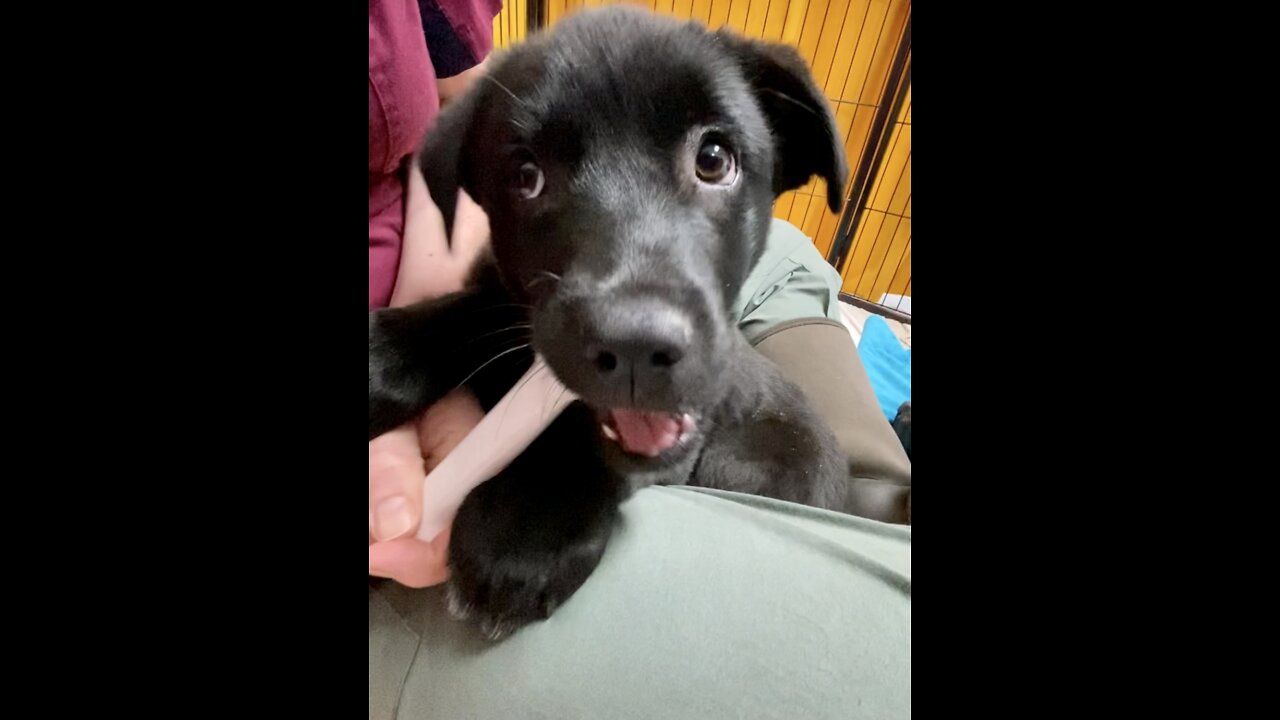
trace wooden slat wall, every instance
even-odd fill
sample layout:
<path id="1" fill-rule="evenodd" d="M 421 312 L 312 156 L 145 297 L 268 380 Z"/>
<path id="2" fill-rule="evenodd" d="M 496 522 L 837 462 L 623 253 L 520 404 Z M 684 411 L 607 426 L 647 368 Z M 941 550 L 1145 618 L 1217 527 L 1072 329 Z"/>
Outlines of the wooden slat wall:
<path id="1" fill-rule="evenodd" d="M 852 170 L 858 166 L 909 9 L 910 0 L 545 0 L 548 26 L 581 8 L 625 1 L 684 19 L 698 19 L 715 29 L 726 25 L 749 37 L 789 43 L 799 49 L 833 107 Z M 878 302 L 883 293 L 910 295 L 911 183 L 911 108 L 909 95 L 894 123 L 888 153 L 873 182 L 867 208 L 854 231 L 855 240 L 842 273 L 846 292 Z M 780 196 L 773 213 L 802 229 L 824 255 L 833 243 L 839 217 L 825 207 L 825 182 L 815 179 L 800 189 Z M 509 0 L 494 22 L 494 46 L 500 49 L 525 39 L 529 4 L 540 0 Z"/>

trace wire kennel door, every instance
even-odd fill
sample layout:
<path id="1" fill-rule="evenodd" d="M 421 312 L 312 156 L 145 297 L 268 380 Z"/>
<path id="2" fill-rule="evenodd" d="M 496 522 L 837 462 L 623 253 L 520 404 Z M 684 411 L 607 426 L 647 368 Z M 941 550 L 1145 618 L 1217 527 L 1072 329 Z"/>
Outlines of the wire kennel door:
<path id="1" fill-rule="evenodd" d="M 843 275 L 842 298 L 856 305 L 906 323 L 910 322 L 911 258 L 911 36 L 909 4 L 901 33 L 896 40 L 893 61 L 887 73 L 870 131 L 854 167 L 845 206 L 827 259 Z"/>

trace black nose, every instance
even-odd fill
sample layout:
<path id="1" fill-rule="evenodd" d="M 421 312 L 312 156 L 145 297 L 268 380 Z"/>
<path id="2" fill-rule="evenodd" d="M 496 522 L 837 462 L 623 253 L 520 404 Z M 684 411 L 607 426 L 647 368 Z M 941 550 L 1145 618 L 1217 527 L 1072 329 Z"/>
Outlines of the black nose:
<path id="1" fill-rule="evenodd" d="M 646 366 L 650 369 L 668 368 L 679 362 L 684 356 L 684 350 L 674 343 L 658 338 L 637 338 L 633 340 L 616 342 L 603 347 L 596 345 L 594 364 L 601 373 L 610 373 L 622 366 L 625 370 L 626 366 L 639 367 Z"/>
<path id="2" fill-rule="evenodd" d="M 684 313 L 660 299 L 646 298 L 605 304 L 594 311 L 586 329 L 587 341 L 585 349 L 588 359 L 602 377 L 635 375 L 639 381 L 651 374 L 660 374 L 673 368 L 687 355 L 692 338 L 692 327 Z"/>

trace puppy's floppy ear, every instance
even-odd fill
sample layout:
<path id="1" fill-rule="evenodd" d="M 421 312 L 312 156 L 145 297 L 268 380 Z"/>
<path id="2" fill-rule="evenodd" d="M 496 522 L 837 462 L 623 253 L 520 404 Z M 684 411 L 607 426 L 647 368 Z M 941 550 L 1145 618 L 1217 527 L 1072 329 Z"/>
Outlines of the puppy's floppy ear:
<path id="1" fill-rule="evenodd" d="M 826 180 L 828 205 L 833 212 L 839 212 L 848 171 L 843 145 L 829 104 L 814 81 L 807 65 L 798 51 L 789 45 L 749 40 L 722 29 L 717 34 L 726 47 L 734 54 L 767 117 L 774 138 L 775 160 L 773 187 L 775 195 L 800 187 L 816 174 Z"/>
<path id="2" fill-rule="evenodd" d="M 471 191 L 471 171 L 466 150 L 473 118 L 484 94 L 484 88 L 478 84 L 467 91 L 459 98 L 442 109 L 433 127 L 428 132 L 418 156 L 418 165 L 421 169 L 432 200 L 443 215 L 447 237 L 451 239 L 459 188 Z"/>

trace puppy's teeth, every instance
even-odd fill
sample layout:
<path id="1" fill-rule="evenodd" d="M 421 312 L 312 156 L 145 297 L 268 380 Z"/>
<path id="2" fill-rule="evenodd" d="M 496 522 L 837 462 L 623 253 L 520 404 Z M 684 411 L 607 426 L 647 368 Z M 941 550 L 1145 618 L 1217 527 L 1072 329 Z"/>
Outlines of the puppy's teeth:
<path id="1" fill-rule="evenodd" d="M 618 440 L 618 436 L 616 432 L 609 426 L 603 423 L 601 426 L 603 434 L 610 440 L 615 442 Z"/>

